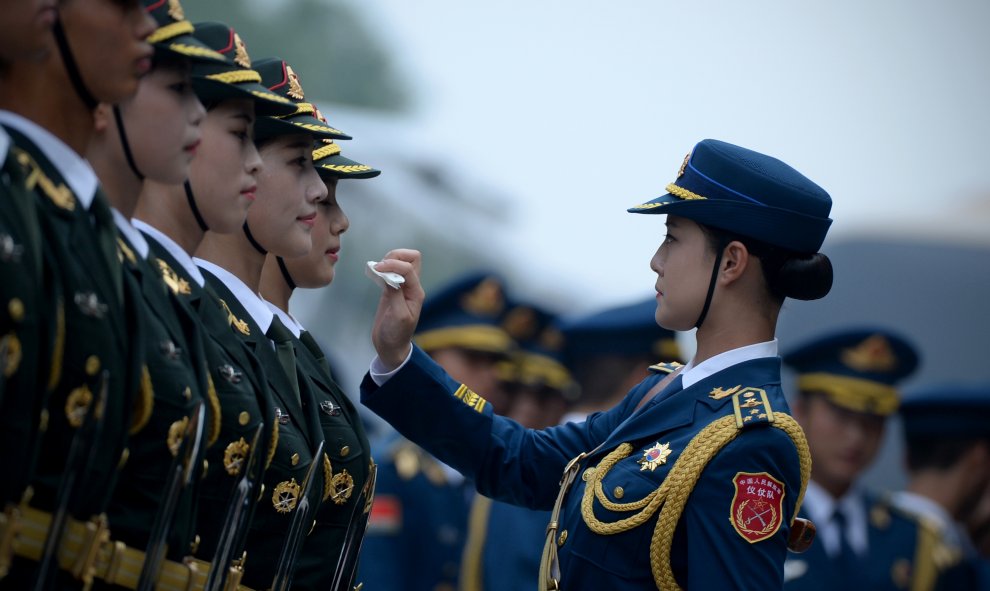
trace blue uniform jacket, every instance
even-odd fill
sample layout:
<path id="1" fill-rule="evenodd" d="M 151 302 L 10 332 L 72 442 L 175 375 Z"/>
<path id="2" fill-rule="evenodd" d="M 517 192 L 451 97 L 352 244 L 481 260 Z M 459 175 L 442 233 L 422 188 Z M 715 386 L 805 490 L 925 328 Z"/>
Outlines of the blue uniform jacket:
<path id="1" fill-rule="evenodd" d="M 633 445 L 632 454 L 617 463 L 602 481 L 604 493 L 611 501 L 627 503 L 641 499 L 659 487 L 689 441 L 712 421 L 734 413 L 733 397 L 725 392 L 762 391 L 774 412 L 789 412 L 780 387 L 779 358 L 755 359 L 724 369 L 675 394 L 661 393 L 634 415 L 637 404 L 663 376 L 652 375 L 636 386 L 616 408 L 595 414 L 582 423 L 571 423 L 542 430 L 527 430 L 515 422 L 495 415 L 485 401 L 453 380 L 421 350 L 415 347 L 409 362 L 380 388 L 367 375 L 362 385 L 362 402 L 408 437 L 476 482 L 477 490 L 488 497 L 537 509 L 551 509 L 556 498 L 560 476 L 567 462 L 584 452 L 593 452 L 582 463 L 581 469 L 597 466 L 604 456 L 626 441 Z M 706 465 L 690 495 L 674 534 L 671 562 L 676 580 L 684 589 L 782 589 L 788 535 L 800 489 L 800 470 L 797 451 L 789 436 L 780 429 L 766 427 L 762 408 L 745 409 L 754 419 Z M 650 546 L 657 515 L 635 528 L 610 536 L 591 532 L 580 510 L 585 483 L 579 478 L 564 501 L 561 517 L 560 556 L 563 588 L 654 589 L 650 560 Z M 593 513 L 602 521 L 613 522 L 630 514 L 607 510 L 596 500 Z M 654 469 L 646 469 L 639 461 L 666 455 L 647 452 L 660 446 L 671 451 L 664 462 L 653 461 Z M 748 540 L 743 529 L 761 521 L 766 531 Z M 769 510 L 753 514 L 759 496 L 772 495 Z"/>
<path id="2" fill-rule="evenodd" d="M 929 530 L 914 517 L 889 504 L 886 499 L 866 493 L 861 499 L 867 509 L 868 555 L 860 557 L 855 580 L 844 580 L 834 560 L 827 555 L 822 544 L 816 543 L 805 553 L 788 557 L 785 569 L 787 576 L 786 591 L 812 591 L 836 589 L 868 589 L 877 591 L 911 589 L 935 589 L 940 570 L 933 557 L 937 541 L 935 531 Z M 802 511 L 800 516 L 808 518 Z"/>
<path id="3" fill-rule="evenodd" d="M 394 435 L 374 454 L 379 460 L 374 503 L 367 533 L 362 548 L 357 581 L 364 583 L 364 588 L 397 591 L 432 591 L 443 589 L 453 591 L 457 586 L 462 551 L 465 542 L 471 483 L 450 482 L 439 462 L 413 443 Z"/>

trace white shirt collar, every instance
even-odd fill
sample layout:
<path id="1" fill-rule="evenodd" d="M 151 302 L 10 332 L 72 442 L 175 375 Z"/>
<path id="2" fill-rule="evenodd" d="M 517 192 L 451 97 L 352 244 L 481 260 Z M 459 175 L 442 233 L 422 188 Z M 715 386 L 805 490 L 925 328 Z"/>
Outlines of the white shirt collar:
<path id="1" fill-rule="evenodd" d="M 0 165 L 5 162 L 8 154 L 11 142 L 9 135 L 0 126 Z"/>
<path id="2" fill-rule="evenodd" d="M 282 322 L 293 334 L 296 338 L 300 337 L 301 333 L 304 329 L 300 323 L 290 314 L 282 310 L 272 303 L 265 300 L 265 302 L 272 312 L 277 315 Z"/>
<path id="3" fill-rule="evenodd" d="M 84 208 L 88 211 L 93 201 L 99 183 L 96 174 L 88 162 L 71 148 L 46 129 L 27 119 L 13 112 L 0 110 L 0 122 L 19 131 L 29 138 L 58 170 Z"/>
<path id="4" fill-rule="evenodd" d="M 205 284 L 205 279 L 199 269 L 193 261 L 193 259 L 183 248 L 170 237 L 159 230 L 139 219 L 133 218 L 131 221 L 135 228 L 146 234 L 168 252 L 179 264 L 186 273 L 202 288 Z"/>
<path id="5" fill-rule="evenodd" d="M 683 388 L 687 388 L 712 375 L 727 368 L 743 362 L 759 358 L 776 357 L 778 350 L 777 338 L 773 340 L 740 347 L 714 356 L 697 365 L 692 361 L 687 364 L 680 373 Z"/>
<path id="6" fill-rule="evenodd" d="M 946 543 L 960 549 L 969 550 L 971 544 L 963 526 L 954 521 L 950 513 L 941 505 L 929 498 L 909 491 L 900 491 L 892 494 L 892 501 L 896 506 L 929 522 L 937 528 Z"/>
<path id="7" fill-rule="evenodd" d="M 250 316 L 261 329 L 263 333 L 268 333 L 274 314 L 260 295 L 253 291 L 240 279 L 225 269 L 209 261 L 194 257 L 193 260 L 199 267 L 208 271 L 217 277 L 233 294 L 237 300 L 247 311 Z"/>
<path id="8" fill-rule="evenodd" d="M 115 208 L 110 208 L 116 225 L 118 229 L 130 246 L 136 250 L 138 254 L 142 259 L 147 260 L 150 249 L 148 243 L 140 232 Z"/>
<path id="9" fill-rule="evenodd" d="M 839 529 L 833 518 L 836 508 L 840 509 L 847 522 L 847 541 L 854 552 L 862 556 L 868 552 L 868 527 L 866 505 L 862 491 L 858 486 L 854 486 L 840 499 L 835 499 L 812 479 L 807 486 L 803 506 L 817 528 L 817 533 L 827 554 L 831 557 L 838 555 L 840 546 Z"/>

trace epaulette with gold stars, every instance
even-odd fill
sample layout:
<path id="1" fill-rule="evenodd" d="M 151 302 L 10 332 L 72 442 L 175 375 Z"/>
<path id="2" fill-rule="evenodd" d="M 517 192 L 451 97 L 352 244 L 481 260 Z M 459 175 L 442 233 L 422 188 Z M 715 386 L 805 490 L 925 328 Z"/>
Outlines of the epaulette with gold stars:
<path id="1" fill-rule="evenodd" d="M 775 417 L 765 390 L 760 388 L 748 387 L 742 388 L 738 387 L 731 389 L 733 408 L 737 429 L 747 428 L 757 424 L 768 424 L 775 422 Z M 714 391 L 710 396 L 717 399 Z"/>
<path id="2" fill-rule="evenodd" d="M 656 373 L 669 374 L 683 367 L 683 364 L 678 362 L 662 362 L 649 366 L 649 372 Z"/>

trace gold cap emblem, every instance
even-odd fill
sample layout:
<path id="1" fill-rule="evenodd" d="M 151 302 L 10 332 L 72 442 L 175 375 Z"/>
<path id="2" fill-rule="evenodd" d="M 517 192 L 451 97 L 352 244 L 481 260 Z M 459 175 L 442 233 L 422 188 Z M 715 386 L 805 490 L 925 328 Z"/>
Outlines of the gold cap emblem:
<path id="1" fill-rule="evenodd" d="M 169 0 L 168 5 L 168 13 L 170 17 L 177 21 L 185 20 L 185 17 L 183 8 L 181 5 L 179 0 Z"/>
<path id="2" fill-rule="evenodd" d="M 690 151 L 685 157 L 679 169 L 677 175 L 677 179 L 683 176 L 685 172 L 687 166 L 690 160 L 691 154 Z"/>
<path id="3" fill-rule="evenodd" d="M 286 74 L 288 79 L 289 89 L 287 93 L 289 97 L 298 100 L 304 100 L 304 92 L 298 77 L 290 66 L 286 65 Z"/>
<path id="4" fill-rule="evenodd" d="M 462 305 L 465 310 L 474 314 L 484 316 L 492 316 L 496 315 L 502 311 L 505 305 L 505 299 L 500 285 L 494 278 L 487 278 L 462 298 Z"/>
<path id="5" fill-rule="evenodd" d="M 516 307 L 509 311 L 502 324 L 506 332 L 516 340 L 527 341 L 534 337 L 537 329 L 537 324 L 536 313 L 530 308 L 521 306 Z"/>
<path id="6" fill-rule="evenodd" d="M 863 372 L 888 372 L 896 369 L 897 360 L 887 339 L 881 335 L 873 335 L 854 347 L 846 349 L 841 353 L 841 360 L 843 364 L 855 370 Z"/>
<path id="7" fill-rule="evenodd" d="M 236 64 L 241 67 L 247 69 L 251 69 L 251 60 L 247 51 L 244 43 L 238 34 L 235 31 L 234 36 L 235 55 L 233 59 Z"/>

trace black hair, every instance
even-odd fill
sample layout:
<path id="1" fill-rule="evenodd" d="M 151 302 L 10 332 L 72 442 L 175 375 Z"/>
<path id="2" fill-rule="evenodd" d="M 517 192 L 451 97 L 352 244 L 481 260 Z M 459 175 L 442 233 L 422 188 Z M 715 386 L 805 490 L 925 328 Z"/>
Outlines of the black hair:
<path id="1" fill-rule="evenodd" d="M 973 447 L 983 442 L 990 446 L 990 439 L 983 437 L 926 436 L 928 437 L 907 437 L 907 463 L 910 471 L 916 471 L 930 469 L 949 469 L 957 462 Z"/>
<path id="2" fill-rule="evenodd" d="M 709 246 L 714 252 L 718 252 L 734 241 L 742 242 L 751 255 L 760 259 L 762 271 L 769 293 L 779 304 L 787 297 L 802 300 L 813 300 L 822 298 L 829 293 L 833 282 L 833 270 L 831 262 L 827 256 L 821 253 L 802 254 L 775 246 L 766 242 L 702 224 L 698 224 L 705 236 Z"/>

